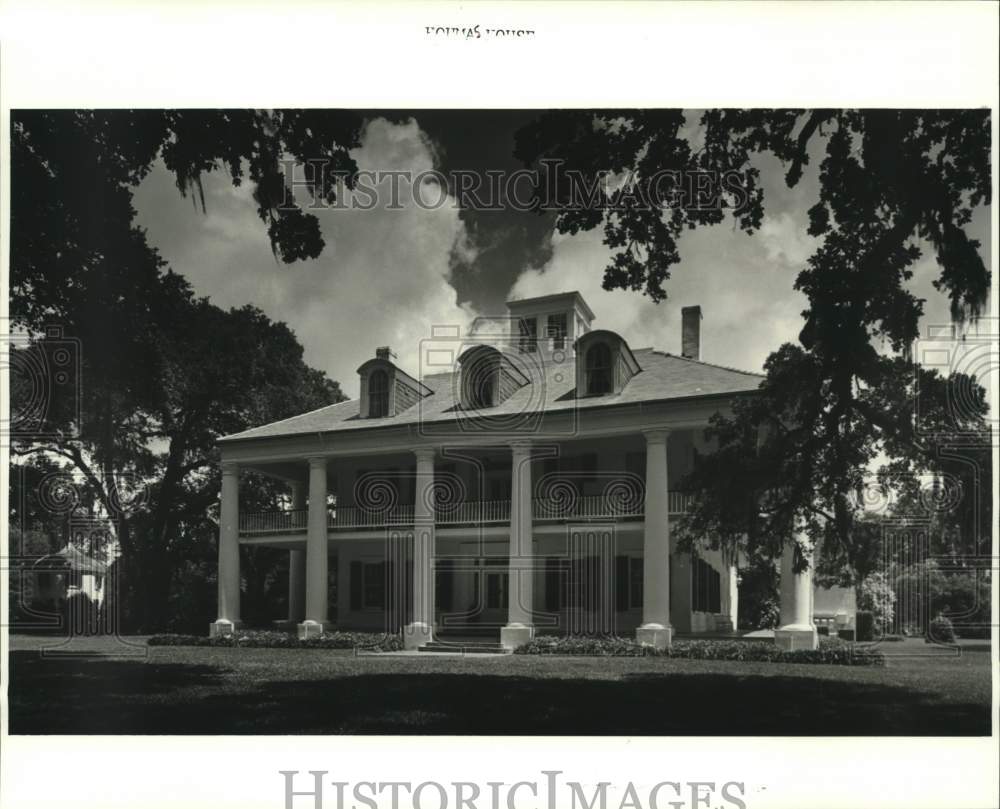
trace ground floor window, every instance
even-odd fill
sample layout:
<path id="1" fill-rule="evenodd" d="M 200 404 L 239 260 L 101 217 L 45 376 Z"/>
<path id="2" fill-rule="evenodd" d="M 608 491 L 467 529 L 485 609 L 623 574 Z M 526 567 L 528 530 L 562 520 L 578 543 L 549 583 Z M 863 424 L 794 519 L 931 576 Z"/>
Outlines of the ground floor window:
<path id="1" fill-rule="evenodd" d="M 565 575 L 561 558 L 557 557 L 546 557 L 545 562 L 544 585 L 544 601 L 546 612 L 557 612 L 564 604 L 563 595 Z"/>
<path id="2" fill-rule="evenodd" d="M 642 607 L 643 595 L 643 559 L 638 557 L 617 556 L 615 562 L 615 582 L 616 610 L 623 611 Z"/>
<path id="3" fill-rule="evenodd" d="M 437 610 L 448 611 L 453 608 L 454 594 L 454 562 L 450 559 L 439 559 L 436 563 L 435 588 L 435 603 Z"/>
<path id="4" fill-rule="evenodd" d="M 692 566 L 692 609 L 698 612 L 721 613 L 721 575 L 710 564 L 699 558 L 694 558 Z"/>
<path id="5" fill-rule="evenodd" d="M 563 557 L 546 557 L 544 571 L 544 604 L 546 610 L 552 612 L 572 608 L 593 612 L 602 608 L 602 593 L 607 591 L 607 585 L 603 583 L 604 566 L 600 555 L 587 555 L 570 561 Z M 614 559 L 614 610 L 621 611 L 641 608 L 643 601 L 643 558 L 617 554 Z"/>
<path id="6" fill-rule="evenodd" d="M 507 560 L 487 560 L 487 571 L 485 575 L 486 595 L 486 609 L 504 609 L 508 607 L 508 583 L 509 577 L 507 569 L 490 571 L 489 567 L 502 567 L 506 568 Z"/>
<path id="7" fill-rule="evenodd" d="M 386 577 L 386 567 L 383 561 L 366 561 L 356 560 L 351 562 L 350 569 L 350 606 L 351 610 L 374 609 L 385 609 Z"/>
<path id="8" fill-rule="evenodd" d="M 615 610 L 622 611 L 642 608 L 642 558 L 635 556 L 615 556 Z"/>

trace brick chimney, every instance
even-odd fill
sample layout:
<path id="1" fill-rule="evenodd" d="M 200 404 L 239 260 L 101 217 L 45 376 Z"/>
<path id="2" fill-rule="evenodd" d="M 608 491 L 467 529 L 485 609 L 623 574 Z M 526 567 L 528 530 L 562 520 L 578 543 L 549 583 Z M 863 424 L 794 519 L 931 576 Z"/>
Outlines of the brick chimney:
<path id="1" fill-rule="evenodd" d="M 682 307 L 682 356 L 695 360 L 701 360 L 700 341 L 700 322 L 702 318 L 701 308 L 699 305 Z"/>
<path id="2" fill-rule="evenodd" d="M 389 361 L 396 356 L 391 350 L 389 346 L 385 346 L 376 348 L 376 359 Z"/>

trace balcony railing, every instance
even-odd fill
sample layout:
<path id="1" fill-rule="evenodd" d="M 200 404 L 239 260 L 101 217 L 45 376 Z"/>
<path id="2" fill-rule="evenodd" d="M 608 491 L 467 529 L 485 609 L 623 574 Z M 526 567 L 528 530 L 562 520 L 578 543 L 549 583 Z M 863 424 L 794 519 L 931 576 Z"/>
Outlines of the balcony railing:
<path id="1" fill-rule="evenodd" d="M 557 522 L 571 520 L 617 519 L 641 519 L 644 515 L 644 504 L 640 499 L 619 498 L 597 495 L 565 498 L 541 498 L 533 500 L 533 517 L 536 522 Z M 397 505 L 382 510 L 354 507 L 338 507 L 327 510 L 327 526 L 329 530 L 370 529 L 412 525 L 414 521 L 414 505 Z M 442 526 L 503 524 L 510 522 L 510 500 L 492 500 L 488 501 L 469 501 L 439 506 L 436 515 L 436 524 Z M 241 513 L 239 530 L 241 535 L 264 535 L 304 533 L 307 529 L 308 509 Z M 689 508 L 690 494 L 668 491 L 668 510 L 671 515 L 683 514 Z"/>
<path id="2" fill-rule="evenodd" d="M 493 524 L 509 522 L 510 518 L 510 500 L 490 500 L 488 501 L 469 501 L 441 506 L 437 509 L 436 520 L 437 525 L 462 525 Z"/>
<path id="3" fill-rule="evenodd" d="M 240 534 L 276 534 L 304 532 L 307 527 L 308 509 L 296 509 L 294 510 L 285 510 L 241 513 L 239 522 Z"/>

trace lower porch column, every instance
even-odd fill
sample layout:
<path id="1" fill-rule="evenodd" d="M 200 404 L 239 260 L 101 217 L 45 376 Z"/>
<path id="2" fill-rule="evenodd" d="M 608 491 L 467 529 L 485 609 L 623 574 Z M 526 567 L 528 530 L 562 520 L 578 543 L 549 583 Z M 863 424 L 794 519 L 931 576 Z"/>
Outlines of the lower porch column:
<path id="1" fill-rule="evenodd" d="M 327 462 L 325 458 L 309 458 L 309 489 L 306 552 L 306 590 L 305 619 L 298 627 L 298 637 L 304 639 L 322 634 L 328 615 L 328 579 Z"/>
<path id="2" fill-rule="evenodd" d="M 240 627 L 240 562 L 238 529 L 239 523 L 239 468 L 236 464 L 223 462 L 221 475 L 219 552 L 217 582 L 218 592 L 218 616 L 216 621 L 210 625 L 210 633 L 212 637 L 228 635 Z"/>
<path id="3" fill-rule="evenodd" d="M 782 555 L 780 570 L 781 575 L 780 588 L 780 625 L 775 631 L 775 644 L 785 651 L 793 651 L 805 649 L 816 649 L 818 645 L 818 634 L 812 619 L 812 559 L 808 559 L 809 567 L 800 572 L 795 572 L 796 542 L 792 541 L 785 544 Z"/>
<path id="4" fill-rule="evenodd" d="M 305 616 L 306 551 L 302 549 L 291 549 L 289 553 L 289 579 L 288 620 L 291 624 L 296 624 L 304 620 Z M 304 483 L 296 481 L 291 484 L 292 504 L 292 510 L 301 511 L 307 508 L 306 487 Z"/>
<path id="5" fill-rule="evenodd" d="M 512 483 L 511 490 L 508 591 L 508 624 L 501 628 L 501 643 L 504 648 L 513 649 L 530 641 L 534 637 L 533 612 L 533 578 L 534 574 L 531 452 L 531 442 L 517 442 L 512 444 Z"/>
<path id="6" fill-rule="evenodd" d="M 647 442 L 644 516 L 643 609 L 643 623 L 636 631 L 636 640 L 641 645 L 664 649 L 671 645 L 673 631 L 670 621 L 670 538 L 667 453 L 668 429 L 645 432 Z"/>
<path id="7" fill-rule="evenodd" d="M 434 581 L 433 560 L 435 549 L 435 497 L 434 460 L 435 452 L 433 448 L 421 448 L 414 451 L 416 459 L 413 556 L 413 576 L 412 589 L 413 603 L 412 622 L 404 628 L 404 646 L 408 649 L 415 649 L 433 640 L 434 612 Z"/>
<path id="8" fill-rule="evenodd" d="M 739 626 L 738 619 L 739 589 L 739 576 L 737 564 L 735 562 L 728 567 L 729 589 L 729 602 L 728 613 L 733 631 L 737 631 Z"/>

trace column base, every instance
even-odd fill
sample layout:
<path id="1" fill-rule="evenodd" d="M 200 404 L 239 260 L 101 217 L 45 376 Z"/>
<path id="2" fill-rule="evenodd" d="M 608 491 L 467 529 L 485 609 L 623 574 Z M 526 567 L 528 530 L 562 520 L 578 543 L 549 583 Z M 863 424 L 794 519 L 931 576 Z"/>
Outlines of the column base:
<path id="1" fill-rule="evenodd" d="M 534 637 L 536 628 L 532 625 L 522 624 L 511 624 L 501 628 L 500 641 L 504 649 L 512 650 L 531 641 Z"/>
<path id="2" fill-rule="evenodd" d="M 654 648 L 660 650 L 664 650 L 670 647 L 672 643 L 673 628 L 669 625 L 657 624 L 646 624 L 636 629 L 636 642 L 640 645 Z"/>
<path id="3" fill-rule="evenodd" d="M 433 640 L 433 634 L 432 627 L 428 624 L 415 622 L 406 626 L 403 631 L 404 648 L 408 650 L 414 650 Z"/>
<path id="4" fill-rule="evenodd" d="M 818 648 L 818 634 L 815 625 L 793 625 L 776 628 L 774 635 L 775 643 L 782 651 L 814 650 Z"/>
<path id="5" fill-rule="evenodd" d="M 325 624 L 321 622 L 313 620 L 307 620 L 297 625 L 297 634 L 299 640 L 307 640 L 311 638 L 322 636 L 325 628 Z"/>
<path id="6" fill-rule="evenodd" d="M 242 628 L 242 621 L 235 622 L 227 619 L 220 619 L 210 624 L 209 638 L 221 637 L 225 637 L 230 635 Z"/>

